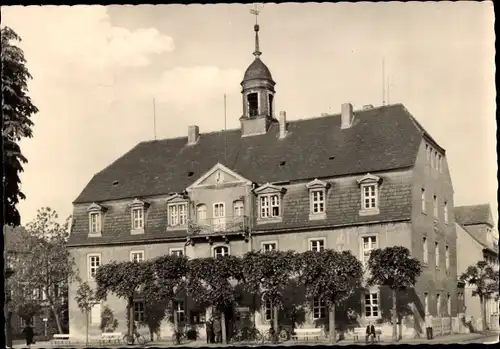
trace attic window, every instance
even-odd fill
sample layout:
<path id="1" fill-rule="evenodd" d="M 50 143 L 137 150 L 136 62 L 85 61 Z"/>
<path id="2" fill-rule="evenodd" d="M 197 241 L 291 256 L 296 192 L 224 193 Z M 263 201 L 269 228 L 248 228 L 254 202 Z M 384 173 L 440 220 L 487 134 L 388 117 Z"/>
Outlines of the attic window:
<path id="1" fill-rule="evenodd" d="M 194 172 L 193 171 L 189 171 L 188 173 L 188 177 L 192 177 L 194 174 Z"/>
<path id="2" fill-rule="evenodd" d="M 116 180 L 112 182 L 112 185 L 115 186 L 119 184 L 119 182 L 120 181 Z"/>
<path id="3" fill-rule="evenodd" d="M 280 164 L 280 166 L 284 166 L 286 163 L 286 161 L 281 161 Z"/>
<path id="4" fill-rule="evenodd" d="M 247 95 L 248 111 L 248 115 L 249 117 L 253 117 L 258 115 L 258 93 L 251 93 Z"/>
<path id="5" fill-rule="evenodd" d="M 335 155 L 334 157 L 333 155 L 329 157 L 329 160 L 331 160 L 335 159 Z"/>

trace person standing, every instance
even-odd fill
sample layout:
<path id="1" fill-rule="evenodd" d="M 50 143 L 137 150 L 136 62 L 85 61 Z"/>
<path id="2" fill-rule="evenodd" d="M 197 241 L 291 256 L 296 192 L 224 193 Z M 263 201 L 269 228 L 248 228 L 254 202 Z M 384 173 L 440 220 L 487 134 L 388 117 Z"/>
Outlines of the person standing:
<path id="1" fill-rule="evenodd" d="M 212 343 L 213 343 L 213 332 L 212 323 L 210 319 L 207 319 L 206 323 L 205 324 L 206 328 L 207 344 Z"/>
<path id="2" fill-rule="evenodd" d="M 217 343 L 221 343 L 222 341 L 221 335 L 222 333 L 221 322 L 218 316 L 216 317 L 215 318 L 213 324 L 213 329 L 215 336 L 215 342 Z"/>
<path id="3" fill-rule="evenodd" d="M 425 317 L 425 323 L 427 339 L 429 340 L 433 339 L 433 318 L 431 314 L 429 313 L 427 313 Z"/>
<path id="4" fill-rule="evenodd" d="M 27 324 L 25 328 L 24 328 L 22 332 L 23 332 L 25 336 L 26 342 L 27 347 L 30 348 L 31 344 L 35 343 L 34 342 L 34 332 L 32 327 L 31 327 L 29 322 L 27 322 Z"/>
<path id="5" fill-rule="evenodd" d="M 373 323 L 370 322 L 367 327 L 366 330 L 366 342 L 367 344 L 370 338 L 371 340 L 371 342 L 374 343 L 376 334 L 375 328 L 373 324 Z"/>

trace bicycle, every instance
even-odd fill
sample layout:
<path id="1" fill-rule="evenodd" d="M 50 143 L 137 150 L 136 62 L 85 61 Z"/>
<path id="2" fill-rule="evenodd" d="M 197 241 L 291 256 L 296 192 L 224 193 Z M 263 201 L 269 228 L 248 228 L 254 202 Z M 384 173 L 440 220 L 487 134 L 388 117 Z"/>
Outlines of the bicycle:
<path id="1" fill-rule="evenodd" d="M 238 341 L 245 341 L 252 342 L 255 344 L 263 343 L 264 342 L 264 338 L 262 334 L 257 328 L 253 327 L 245 327 L 240 329 L 239 329 L 233 340 Z"/>
<path id="2" fill-rule="evenodd" d="M 140 334 L 137 332 L 136 332 L 132 335 L 126 334 L 123 338 L 123 342 L 128 345 L 132 345 L 137 341 L 138 344 L 140 345 L 144 345 L 146 342 L 145 338 Z"/>
<path id="3" fill-rule="evenodd" d="M 172 336 L 172 342 L 174 345 L 178 345 L 182 344 L 182 342 L 187 340 L 187 333 L 180 331 L 174 331 L 173 335 Z"/>

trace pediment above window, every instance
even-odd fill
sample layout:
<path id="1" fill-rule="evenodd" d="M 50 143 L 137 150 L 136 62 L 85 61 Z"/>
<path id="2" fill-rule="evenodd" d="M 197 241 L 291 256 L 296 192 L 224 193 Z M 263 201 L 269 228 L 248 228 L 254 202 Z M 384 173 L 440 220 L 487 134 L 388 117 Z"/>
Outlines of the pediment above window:
<path id="1" fill-rule="evenodd" d="M 368 173 L 356 181 L 361 185 L 361 184 L 378 183 L 376 184 L 380 183 L 381 179 L 381 178 L 375 175 Z"/>
<path id="2" fill-rule="evenodd" d="M 184 202 L 188 200 L 188 196 L 183 193 L 175 193 L 167 198 L 167 200 L 166 200 L 168 204 L 179 202 Z"/>
<path id="3" fill-rule="evenodd" d="M 322 189 L 326 189 L 330 187 L 330 183 L 320 180 L 316 178 L 312 181 L 306 184 L 306 188 L 309 189 L 317 189 L 315 188 Z"/>
<path id="4" fill-rule="evenodd" d="M 137 198 L 135 198 L 131 204 L 129 206 L 132 208 L 147 208 L 149 205 L 150 204 Z"/>
<path id="5" fill-rule="evenodd" d="M 104 212 L 108 209 L 107 208 L 94 202 L 90 206 L 87 210 L 89 212 Z"/>
<path id="6" fill-rule="evenodd" d="M 245 184 L 250 185 L 252 182 L 245 178 L 240 175 L 234 171 L 219 163 L 218 163 L 197 180 L 186 189 L 188 192 L 196 188 L 204 188 L 214 186 L 226 185 L 241 184 Z"/>
<path id="7" fill-rule="evenodd" d="M 254 192 L 259 195 L 263 194 L 278 193 L 284 194 L 286 192 L 286 188 L 280 186 L 274 185 L 270 183 L 267 183 L 255 189 Z"/>

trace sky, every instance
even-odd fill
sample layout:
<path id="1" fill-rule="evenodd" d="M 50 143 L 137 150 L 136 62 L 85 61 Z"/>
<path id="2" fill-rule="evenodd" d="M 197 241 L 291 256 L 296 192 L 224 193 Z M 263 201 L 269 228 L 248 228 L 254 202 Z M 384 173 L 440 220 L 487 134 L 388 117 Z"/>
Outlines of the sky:
<path id="1" fill-rule="evenodd" d="M 227 128 L 237 128 L 242 111 L 240 84 L 244 71 L 253 59 L 255 17 L 250 14 L 251 5 L 231 4 L 212 5 L 70 6 L 2 6 L 2 24 L 12 27 L 24 40 L 19 44 L 24 51 L 33 80 L 29 82 L 30 94 L 39 111 L 34 117 L 34 138 L 21 141 L 22 150 L 29 161 L 22 176 L 22 189 L 28 198 L 19 205 L 23 225 L 34 219 L 38 208 L 48 206 L 56 210 L 62 218 L 71 214 L 73 201 L 94 175 L 140 142 L 154 139 L 154 115 L 156 115 L 156 138 L 187 136 L 188 125 L 199 125 L 201 133 L 224 129 L 224 94 L 227 94 Z M 285 110 L 289 120 L 319 116 L 323 113 L 338 113 L 342 103 L 351 102 L 356 110 L 367 104 L 382 105 L 385 85 L 385 103 L 403 103 L 406 107 L 446 151 L 455 192 L 455 206 L 490 203 L 497 218 L 497 182 L 494 62 L 494 15 L 492 2 L 394 2 L 390 3 L 284 4 L 264 4 L 259 15 L 261 58 L 270 69 L 276 82 L 276 110 Z"/>

